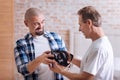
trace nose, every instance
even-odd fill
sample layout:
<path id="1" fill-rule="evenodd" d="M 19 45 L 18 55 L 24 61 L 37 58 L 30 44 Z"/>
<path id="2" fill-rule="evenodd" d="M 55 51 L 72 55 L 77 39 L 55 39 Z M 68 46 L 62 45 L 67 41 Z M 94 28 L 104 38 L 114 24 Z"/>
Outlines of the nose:
<path id="1" fill-rule="evenodd" d="M 38 26 L 41 27 L 41 23 L 39 23 Z"/>
<path id="2" fill-rule="evenodd" d="M 40 23 L 37 23 L 37 26 L 35 27 L 40 28 L 42 27 Z"/>

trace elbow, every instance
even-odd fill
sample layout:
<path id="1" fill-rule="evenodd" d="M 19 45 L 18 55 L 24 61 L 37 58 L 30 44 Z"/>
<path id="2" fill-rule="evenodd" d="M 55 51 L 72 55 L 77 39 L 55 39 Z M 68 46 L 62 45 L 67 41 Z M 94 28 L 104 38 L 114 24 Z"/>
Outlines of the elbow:
<path id="1" fill-rule="evenodd" d="M 26 65 L 22 65 L 18 67 L 18 72 L 22 74 L 24 76 L 26 76 L 32 73 L 30 72 L 29 72 Z"/>

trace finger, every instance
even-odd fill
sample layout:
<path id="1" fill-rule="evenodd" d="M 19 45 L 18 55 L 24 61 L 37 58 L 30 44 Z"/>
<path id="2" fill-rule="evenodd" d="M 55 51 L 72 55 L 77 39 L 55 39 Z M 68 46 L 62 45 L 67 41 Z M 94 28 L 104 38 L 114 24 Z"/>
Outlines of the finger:
<path id="1" fill-rule="evenodd" d="M 54 71 L 54 67 L 53 67 L 49 65 L 50 70 L 53 71 Z"/>
<path id="2" fill-rule="evenodd" d="M 58 64 L 55 60 L 51 60 L 53 61 L 53 64 Z"/>
<path id="3" fill-rule="evenodd" d="M 68 60 L 69 62 L 72 61 L 73 57 L 73 54 L 70 53 L 70 51 L 66 52 L 68 53 Z"/>
<path id="4" fill-rule="evenodd" d="M 53 60 L 51 59 L 45 58 L 45 63 L 48 64 L 53 63 Z"/>
<path id="5" fill-rule="evenodd" d="M 49 67 L 54 68 L 55 68 L 56 64 L 57 64 L 55 60 L 52 60 L 52 63 L 50 65 L 52 64 L 53 65 Z"/>
<path id="6" fill-rule="evenodd" d="M 54 59 L 54 55 L 50 54 L 48 54 L 47 57 L 49 59 Z"/>
<path id="7" fill-rule="evenodd" d="M 48 54 L 52 52 L 49 50 L 45 51 L 44 53 Z"/>
<path id="8" fill-rule="evenodd" d="M 49 54 L 46 56 L 50 57 L 54 57 L 54 55 L 53 54 Z"/>
<path id="9" fill-rule="evenodd" d="M 50 70 L 52 70 L 52 72 L 55 68 L 55 66 L 56 62 L 53 60 L 51 61 L 54 61 L 50 64 L 49 65 Z"/>

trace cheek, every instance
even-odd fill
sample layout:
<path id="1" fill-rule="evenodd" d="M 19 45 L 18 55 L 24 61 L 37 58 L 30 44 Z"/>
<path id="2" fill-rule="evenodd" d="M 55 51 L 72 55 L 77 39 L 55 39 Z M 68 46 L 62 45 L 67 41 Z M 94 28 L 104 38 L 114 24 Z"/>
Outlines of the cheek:
<path id="1" fill-rule="evenodd" d="M 84 25 L 81 25 L 80 30 L 83 31 L 84 31 Z"/>
<path id="2" fill-rule="evenodd" d="M 45 27 L 44 26 L 44 24 L 41 24 L 41 28 Z"/>
<path id="3" fill-rule="evenodd" d="M 36 29 L 32 26 L 29 26 L 29 30 L 32 32 Z"/>

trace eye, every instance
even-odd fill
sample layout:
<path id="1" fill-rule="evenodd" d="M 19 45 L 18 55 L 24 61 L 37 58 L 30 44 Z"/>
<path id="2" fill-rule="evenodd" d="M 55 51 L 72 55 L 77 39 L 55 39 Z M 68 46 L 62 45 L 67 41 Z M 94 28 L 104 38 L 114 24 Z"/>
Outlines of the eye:
<path id="1" fill-rule="evenodd" d="M 34 26 L 38 25 L 36 24 L 38 23 L 33 23 Z"/>
<path id="2" fill-rule="evenodd" d="M 45 22 L 45 20 L 41 21 L 42 24 L 46 23 Z"/>
<path id="3" fill-rule="evenodd" d="M 38 22 L 33 23 L 34 26 L 37 26 L 41 24 Z"/>

